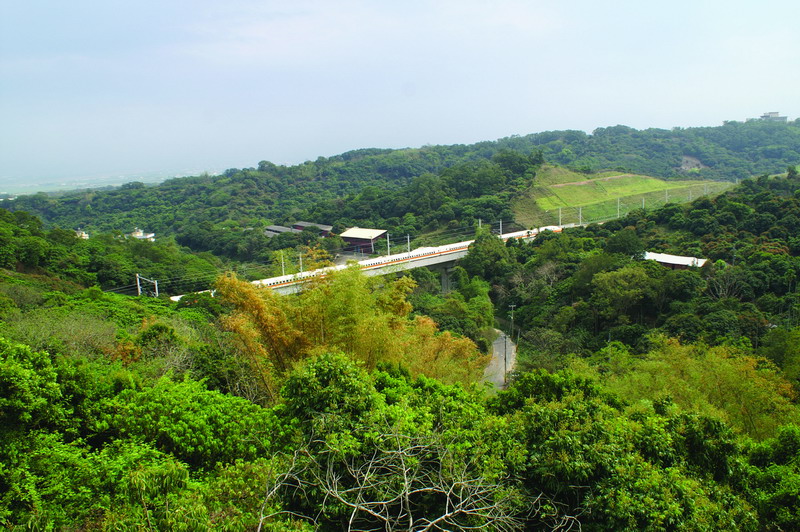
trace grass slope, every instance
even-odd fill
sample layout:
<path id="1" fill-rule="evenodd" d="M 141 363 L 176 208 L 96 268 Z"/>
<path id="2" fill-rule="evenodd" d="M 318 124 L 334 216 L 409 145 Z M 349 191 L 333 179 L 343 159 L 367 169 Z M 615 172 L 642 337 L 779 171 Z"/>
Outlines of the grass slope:
<path id="1" fill-rule="evenodd" d="M 679 203 L 690 201 L 705 194 L 716 195 L 733 186 L 730 182 L 687 180 L 673 180 L 667 181 L 647 176 L 616 172 L 604 172 L 590 175 L 573 172 L 563 167 L 546 166 L 537 175 L 536 181 L 523 195 L 515 200 L 512 206 L 517 221 L 527 226 L 545 225 L 559 222 L 563 224 L 607 220 L 641 207 L 652 208 L 668 202 Z"/>

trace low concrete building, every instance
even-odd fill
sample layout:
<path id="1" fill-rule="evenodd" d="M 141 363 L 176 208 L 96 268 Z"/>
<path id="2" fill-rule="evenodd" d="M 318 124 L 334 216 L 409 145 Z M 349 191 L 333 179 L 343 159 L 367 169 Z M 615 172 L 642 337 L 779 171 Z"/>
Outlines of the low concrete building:
<path id="1" fill-rule="evenodd" d="M 766 112 L 758 118 L 749 118 L 746 120 L 747 122 L 758 121 L 764 121 L 785 123 L 789 121 L 787 116 L 782 116 L 777 112 Z"/>
<path id="2" fill-rule="evenodd" d="M 702 267 L 707 261 L 707 259 L 693 257 L 681 256 L 659 253 L 645 252 L 644 256 L 644 260 L 653 260 L 661 264 L 674 270 L 681 269 L 687 269 L 691 267 Z"/>

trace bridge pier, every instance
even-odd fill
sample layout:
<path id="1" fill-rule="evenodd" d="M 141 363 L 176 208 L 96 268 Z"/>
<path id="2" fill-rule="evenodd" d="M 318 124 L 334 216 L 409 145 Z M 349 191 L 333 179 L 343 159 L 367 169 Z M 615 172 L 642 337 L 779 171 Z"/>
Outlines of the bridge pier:
<path id="1" fill-rule="evenodd" d="M 441 295 L 447 295 L 452 289 L 451 278 L 451 274 L 453 267 L 453 262 L 429 266 L 427 267 L 439 275 L 440 275 L 441 283 Z"/>

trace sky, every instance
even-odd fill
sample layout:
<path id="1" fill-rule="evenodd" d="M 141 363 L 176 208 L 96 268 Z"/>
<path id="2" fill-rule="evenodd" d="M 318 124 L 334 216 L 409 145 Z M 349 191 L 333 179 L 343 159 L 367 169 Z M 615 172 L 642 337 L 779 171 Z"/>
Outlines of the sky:
<path id="1" fill-rule="evenodd" d="M 800 113 L 800 1 L 794 0 L 673 0 L 669 2 L 586 0 L 402 1 L 360 0 L 70 0 L 0 0 L 0 190 L 45 188 L 64 183 L 146 180 L 256 166 L 261 159 L 288 165 L 366 147 L 397 148 L 439 144 L 462 144 L 551 130 L 577 129 L 586 131 L 621 124 L 639 129 L 721 125 L 724 120 L 743 120 L 772 110 L 796 119 Z"/>

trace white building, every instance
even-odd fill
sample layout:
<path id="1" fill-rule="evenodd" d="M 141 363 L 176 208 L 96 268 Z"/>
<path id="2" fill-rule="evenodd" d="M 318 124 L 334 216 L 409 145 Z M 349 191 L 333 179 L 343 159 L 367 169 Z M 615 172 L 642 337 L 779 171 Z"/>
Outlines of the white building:
<path id="1" fill-rule="evenodd" d="M 155 239 L 155 233 L 145 233 L 137 227 L 133 232 L 128 235 L 130 237 L 142 240 L 147 240 L 153 242 Z"/>
<path id="2" fill-rule="evenodd" d="M 702 267 L 707 261 L 707 259 L 692 257 L 672 255 L 660 253 L 645 252 L 644 256 L 644 260 L 653 260 L 672 269 L 687 269 L 690 267 Z"/>

